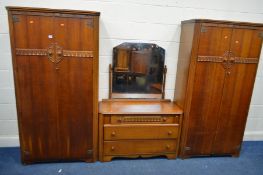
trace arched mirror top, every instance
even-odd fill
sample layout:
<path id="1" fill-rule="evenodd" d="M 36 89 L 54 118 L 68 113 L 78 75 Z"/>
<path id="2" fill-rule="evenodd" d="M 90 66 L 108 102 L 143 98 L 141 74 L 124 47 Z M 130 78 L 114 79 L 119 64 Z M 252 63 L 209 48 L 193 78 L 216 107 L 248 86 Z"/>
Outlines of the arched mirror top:
<path id="1" fill-rule="evenodd" d="M 149 43 L 131 43 L 125 42 L 113 48 L 113 63 L 112 68 L 110 65 L 110 98 L 155 98 L 159 99 L 164 98 L 164 92 L 165 78 L 166 68 L 164 64 L 165 58 L 165 50 L 161 47 L 155 44 Z"/>

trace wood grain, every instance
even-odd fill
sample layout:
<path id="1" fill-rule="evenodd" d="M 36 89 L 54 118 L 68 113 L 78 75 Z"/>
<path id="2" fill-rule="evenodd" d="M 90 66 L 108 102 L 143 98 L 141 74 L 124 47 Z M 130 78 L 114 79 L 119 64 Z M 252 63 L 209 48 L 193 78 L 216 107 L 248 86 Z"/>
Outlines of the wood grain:
<path id="1" fill-rule="evenodd" d="M 181 135 L 180 152 L 180 156 L 184 158 L 192 156 L 223 155 L 228 154 L 237 156 L 240 150 L 250 102 L 253 88 L 262 41 L 260 34 L 263 30 L 263 24 L 252 23 L 196 19 L 182 22 L 182 31 L 179 57 L 178 64 L 179 68 L 177 74 L 181 74 L 185 72 L 185 76 L 178 76 L 176 83 L 175 99 L 175 103 L 184 109 L 183 127 Z"/>
<path id="2" fill-rule="evenodd" d="M 181 109 L 176 105 L 170 101 L 164 100 L 155 101 L 139 99 L 137 100 L 121 99 L 119 100 L 116 99 L 112 100 L 105 100 L 99 103 L 99 161 L 109 161 L 116 157 L 127 157 L 131 158 L 159 156 L 165 156 L 169 159 L 173 159 L 177 157 L 181 129 L 182 115 Z"/>
<path id="3" fill-rule="evenodd" d="M 107 155 L 136 155 L 153 154 L 157 154 L 164 153 L 162 154 L 170 153 L 174 153 L 176 150 L 176 141 L 174 140 L 138 140 L 134 141 L 105 141 L 104 144 L 105 145 L 104 150 L 104 154 Z"/>
<path id="4" fill-rule="evenodd" d="M 76 11 L 12 7 L 8 7 L 10 29 L 12 48 L 12 53 L 17 104 L 22 159 L 23 163 L 30 163 L 44 161 L 75 160 L 79 160 L 92 161 L 96 160 L 97 135 L 98 103 L 97 86 L 98 72 L 96 71 L 98 67 L 98 32 L 93 30 L 98 30 L 98 17 L 99 13 L 87 12 L 80 12 Z M 87 59 L 75 54 L 67 55 L 67 59 L 63 59 L 58 62 L 51 62 L 48 57 L 49 53 L 45 55 L 31 54 L 15 54 L 16 48 L 25 49 L 25 50 L 46 49 L 53 44 L 55 44 L 69 52 L 82 51 L 92 51 L 93 57 Z M 62 54 L 55 51 L 51 54 Z"/>
<path id="5" fill-rule="evenodd" d="M 176 105 L 170 102 L 162 101 L 149 101 L 139 100 L 137 101 L 127 100 L 125 101 L 101 101 L 99 104 L 99 109 L 100 113 L 105 114 L 154 114 L 182 114 L 182 110 Z"/>
<path id="6" fill-rule="evenodd" d="M 165 139 L 167 138 L 174 139 L 178 138 L 178 124 L 135 124 L 137 125 L 131 124 L 119 125 L 105 124 L 104 127 L 104 140 L 111 140 L 132 139 Z"/>

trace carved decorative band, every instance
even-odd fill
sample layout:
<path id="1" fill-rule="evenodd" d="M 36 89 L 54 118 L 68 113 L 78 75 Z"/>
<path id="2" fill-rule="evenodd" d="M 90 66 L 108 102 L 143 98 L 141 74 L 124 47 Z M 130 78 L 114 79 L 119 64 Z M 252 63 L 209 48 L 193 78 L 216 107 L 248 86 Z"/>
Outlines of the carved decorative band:
<path id="1" fill-rule="evenodd" d="M 215 62 L 222 63 L 220 62 L 230 61 L 234 63 L 238 63 L 251 64 L 255 64 L 259 62 L 258 58 L 252 58 L 236 57 L 232 57 L 226 58 L 228 57 L 212 56 L 198 56 L 197 61 L 202 62 Z"/>
<path id="2" fill-rule="evenodd" d="M 246 58 L 238 57 L 234 57 L 234 62 L 236 63 L 251 64 L 257 64 L 259 62 L 258 58 Z"/>
<path id="3" fill-rule="evenodd" d="M 29 56 L 46 56 L 48 55 L 48 51 L 51 50 L 50 52 L 54 53 L 53 52 L 53 48 L 45 49 L 24 49 L 16 48 L 16 55 Z M 63 50 L 62 52 L 64 57 L 80 57 L 89 58 L 93 58 L 93 51 L 77 51 Z"/>
<path id="4" fill-rule="evenodd" d="M 47 54 L 47 49 L 18 49 L 17 47 L 16 51 L 16 55 L 29 56 L 46 56 Z"/>
<path id="5" fill-rule="evenodd" d="M 68 57 L 82 57 L 89 58 L 93 58 L 93 51 L 77 51 L 63 50 L 63 56 Z"/>
<path id="6" fill-rule="evenodd" d="M 165 122 L 166 120 L 166 118 L 162 117 L 143 117 L 137 116 L 139 117 L 124 117 L 120 118 L 120 120 L 119 121 L 123 123 L 138 122 Z"/>
<path id="7" fill-rule="evenodd" d="M 198 56 L 197 61 L 202 62 L 219 62 L 217 63 L 223 62 L 224 58 L 225 57 L 215 56 Z"/>

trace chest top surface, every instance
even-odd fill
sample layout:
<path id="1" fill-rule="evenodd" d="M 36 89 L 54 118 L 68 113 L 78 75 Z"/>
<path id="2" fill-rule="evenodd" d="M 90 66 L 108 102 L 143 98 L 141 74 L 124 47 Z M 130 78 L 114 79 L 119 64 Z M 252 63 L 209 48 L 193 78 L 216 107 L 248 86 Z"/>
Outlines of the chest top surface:
<path id="1" fill-rule="evenodd" d="M 136 101 L 132 101 L 126 100 L 128 101 L 101 101 L 99 104 L 99 113 L 104 114 L 181 114 L 183 113 L 182 109 L 178 107 L 175 103 L 168 101 L 142 101 L 144 100 Z"/>

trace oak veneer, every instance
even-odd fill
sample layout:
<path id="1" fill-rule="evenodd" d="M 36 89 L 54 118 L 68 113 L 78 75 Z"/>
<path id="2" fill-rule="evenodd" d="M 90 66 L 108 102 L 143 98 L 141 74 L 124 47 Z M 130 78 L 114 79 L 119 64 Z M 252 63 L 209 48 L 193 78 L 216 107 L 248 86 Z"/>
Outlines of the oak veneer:
<path id="1" fill-rule="evenodd" d="M 12 48 L 12 52 L 18 120 L 22 163 L 28 163 L 46 161 L 74 160 L 95 161 L 97 156 L 98 88 L 98 41 L 99 13 L 95 12 L 66 10 L 61 10 L 34 8 L 13 7 L 7 7 L 9 17 L 10 35 Z"/>
<path id="2" fill-rule="evenodd" d="M 180 46 L 177 70 L 175 98 L 176 104 L 184 109 L 184 116 L 180 147 L 180 156 L 184 158 L 192 156 L 223 155 L 227 154 L 235 156 L 239 155 L 252 93 L 261 49 L 262 41 L 263 24 L 225 21 L 205 20 L 196 20 L 183 21 L 182 25 Z"/>

